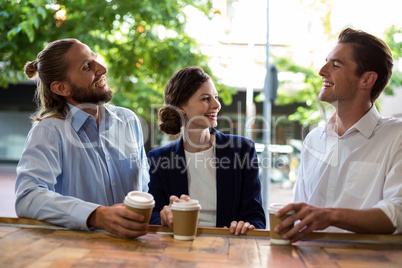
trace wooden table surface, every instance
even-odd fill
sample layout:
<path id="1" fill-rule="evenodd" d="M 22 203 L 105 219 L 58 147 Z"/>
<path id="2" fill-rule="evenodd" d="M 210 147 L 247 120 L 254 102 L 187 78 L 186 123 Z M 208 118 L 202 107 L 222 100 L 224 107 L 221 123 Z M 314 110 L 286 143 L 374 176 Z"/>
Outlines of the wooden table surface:
<path id="1" fill-rule="evenodd" d="M 151 226 L 147 235 L 134 239 L 122 239 L 111 235 L 103 231 L 90 232 L 69 230 L 39 221 L 13 218 L 0 218 L 0 267 L 102 267 L 206 267 L 210 268 L 223 267 L 350 267 L 402 267 L 402 235 L 372 235 L 317 233 L 312 234 L 305 240 L 285 246 L 272 245 L 269 238 L 269 231 L 265 230 L 252 231 L 246 236 L 237 237 L 229 234 L 228 230 L 220 228 L 198 228 L 198 235 L 194 241 L 180 241 L 174 239 L 169 228 L 158 226 Z"/>

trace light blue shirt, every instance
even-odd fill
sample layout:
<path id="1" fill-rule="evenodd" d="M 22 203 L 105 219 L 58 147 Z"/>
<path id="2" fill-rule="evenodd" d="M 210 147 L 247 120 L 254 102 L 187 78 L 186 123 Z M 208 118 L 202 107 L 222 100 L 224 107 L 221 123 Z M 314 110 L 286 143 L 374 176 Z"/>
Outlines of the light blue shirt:
<path id="1" fill-rule="evenodd" d="M 124 108 L 108 105 L 100 106 L 100 123 L 98 127 L 93 116 L 69 104 L 71 110 L 66 119 L 48 118 L 36 123 L 29 132 L 23 153 L 17 168 L 16 195 L 16 212 L 19 217 L 31 218 L 45 221 L 72 229 L 89 230 L 86 222 L 90 214 L 100 205 L 107 206 L 123 202 L 125 195 L 130 191 L 137 190 L 148 191 L 149 169 L 143 144 L 143 135 L 140 121 L 132 111 Z"/>

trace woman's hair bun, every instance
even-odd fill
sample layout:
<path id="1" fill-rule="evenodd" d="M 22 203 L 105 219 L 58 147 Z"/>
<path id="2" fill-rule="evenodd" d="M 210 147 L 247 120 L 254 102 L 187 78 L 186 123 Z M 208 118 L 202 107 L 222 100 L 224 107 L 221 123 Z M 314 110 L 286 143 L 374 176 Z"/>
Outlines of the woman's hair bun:
<path id="1" fill-rule="evenodd" d="M 35 61 L 29 61 L 25 64 L 24 69 L 25 74 L 31 79 L 35 77 L 37 75 L 38 71 L 38 64 L 37 60 L 33 60 Z"/>
<path id="2" fill-rule="evenodd" d="M 170 135 L 175 135 L 181 132 L 181 129 L 183 116 L 180 110 L 174 107 L 170 106 L 165 106 L 161 108 L 160 108 L 158 113 L 159 121 L 159 129 L 163 132 Z"/>

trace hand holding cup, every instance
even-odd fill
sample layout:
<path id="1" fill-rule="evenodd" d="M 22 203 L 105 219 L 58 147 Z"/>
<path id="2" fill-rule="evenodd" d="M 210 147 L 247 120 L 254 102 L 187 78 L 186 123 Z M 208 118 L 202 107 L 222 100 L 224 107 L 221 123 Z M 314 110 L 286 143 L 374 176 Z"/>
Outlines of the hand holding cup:
<path id="1" fill-rule="evenodd" d="M 276 203 L 269 205 L 268 212 L 269 212 L 270 230 L 270 237 L 271 243 L 276 244 L 283 245 L 290 244 L 290 240 L 283 239 L 282 236 L 286 233 L 291 230 L 293 226 L 290 226 L 284 229 L 279 233 L 274 232 L 275 227 L 288 217 L 294 213 L 293 211 L 289 212 L 281 217 L 280 218 L 275 215 L 279 210 L 286 206 L 286 204 Z"/>
<path id="2" fill-rule="evenodd" d="M 149 223 L 153 207 L 155 206 L 155 202 L 153 196 L 150 194 L 145 192 L 137 191 L 130 191 L 125 198 L 124 203 L 127 209 L 129 209 L 135 212 L 144 216 L 144 221 L 143 219 L 142 223 Z"/>

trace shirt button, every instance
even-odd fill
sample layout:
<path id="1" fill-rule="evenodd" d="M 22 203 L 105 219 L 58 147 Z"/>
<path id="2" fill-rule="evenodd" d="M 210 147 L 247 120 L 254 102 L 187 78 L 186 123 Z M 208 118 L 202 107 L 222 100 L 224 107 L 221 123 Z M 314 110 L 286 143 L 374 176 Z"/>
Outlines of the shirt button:
<path id="1" fill-rule="evenodd" d="M 332 186 L 331 188 L 329 188 L 330 191 L 334 191 L 333 190 Z"/>
<path id="2" fill-rule="evenodd" d="M 112 183 L 113 186 L 115 186 L 115 183 Z"/>
<path id="3" fill-rule="evenodd" d="M 107 157 L 107 160 L 110 160 L 110 157 Z"/>

